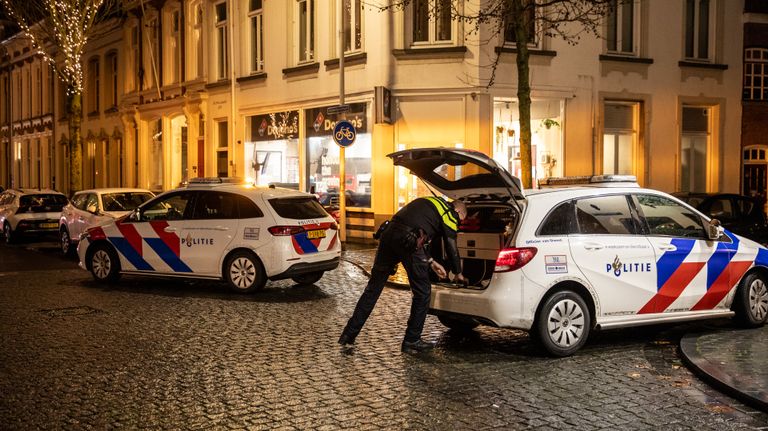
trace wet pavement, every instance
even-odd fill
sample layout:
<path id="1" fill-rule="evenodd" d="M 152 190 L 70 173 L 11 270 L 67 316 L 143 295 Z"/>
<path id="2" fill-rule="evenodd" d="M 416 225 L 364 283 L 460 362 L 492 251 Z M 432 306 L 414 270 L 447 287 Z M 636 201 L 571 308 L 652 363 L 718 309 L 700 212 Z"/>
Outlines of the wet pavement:
<path id="1" fill-rule="evenodd" d="M 707 325 L 708 332 L 694 331 L 681 338 L 680 345 L 680 354 L 685 364 L 695 373 L 714 387 L 763 411 L 768 412 L 768 327 L 753 329 L 733 329 L 733 325 L 729 321 Z M 368 275 L 376 250 L 366 249 L 347 251 L 347 259 L 359 266 Z M 397 273 L 390 277 L 388 281 L 392 287 L 408 288 L 408 279 L 402 266 L 399 265 Z"/>

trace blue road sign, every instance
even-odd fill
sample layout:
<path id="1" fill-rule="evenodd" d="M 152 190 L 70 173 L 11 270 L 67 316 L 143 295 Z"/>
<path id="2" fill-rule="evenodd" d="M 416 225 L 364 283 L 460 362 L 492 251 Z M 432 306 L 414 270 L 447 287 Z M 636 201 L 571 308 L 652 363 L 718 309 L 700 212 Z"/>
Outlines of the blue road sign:
<path id="1" fill-rule="evenodd" d="M 355 140 L 356 136 L 356 131 L 354 125 L 349 121 L 345 120 L 341 120 L 336 123 L 334 128 L 333 135 L 334 140 L 339 146 L 343 147 L 347 147 L 353 144 Z"/>

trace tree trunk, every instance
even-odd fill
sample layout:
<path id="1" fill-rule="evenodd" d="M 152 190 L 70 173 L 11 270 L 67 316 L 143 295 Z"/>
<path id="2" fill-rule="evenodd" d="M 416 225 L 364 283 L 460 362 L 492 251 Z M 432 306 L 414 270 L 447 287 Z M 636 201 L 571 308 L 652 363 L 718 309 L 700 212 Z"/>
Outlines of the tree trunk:
<path id="1" fill-rule="evenodd" d="M 82 144 L 81 131 L 82 109 L 82 93 L 72 92 L 67 98 L 68 108 L 67 106 L 69 133 L 69 186 L 68 195 L 72 195 L 76 191 L 82 190 Z"/>
<path id="2" fill-rule="evenodd" d="M 517 54 L 516 61 L 518 76 L 518 89 L 517 93 L 520 129 L 520 154 L 522 182 L 524 188 L 532 188 L 532 159 L 531 136 L 531 106 L 529 74 L 529 53 L 527 44 L 529 39 L 527 18 L 521 0 L 513 0 L 513 13 L 520 18 L 513 20 L 515 29 Z"/>

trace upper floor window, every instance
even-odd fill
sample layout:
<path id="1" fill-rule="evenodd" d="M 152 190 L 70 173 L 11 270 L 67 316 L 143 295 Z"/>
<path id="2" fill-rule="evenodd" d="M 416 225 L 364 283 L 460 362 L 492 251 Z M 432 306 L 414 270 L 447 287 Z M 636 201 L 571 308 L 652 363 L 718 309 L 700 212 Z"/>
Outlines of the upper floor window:
<path id="1" fill-rule="evenodd" d="M 455 42 L 454 37 L 456 32 L 454 28 L 454 22 L 451 15 L 452 11 L 452 0 L 413 0 L 410 5 L 410 36 L 412 45 L 416 46 L 431 45 L 450 45 Z"/>
<path id="2" fill-rule="evenodd" d="M 606 44 L 607 52 L 614 54 L 632 55 L 637 54 L 636 43 L 637 22 L 639 17 L 637 10 L 639 3 L 635 0 L 626 1 L 620 0 L 611 0 L 610 4 L 609 13 L 606 19 Z"/>
<path id="3" fill-rule="evenodd" d="M 160 54 L 159 47 L 159 25 L 157 17 L 152 17 L 147 20 L 145 30 L 148 32 L 147 39 L 144 62 L 144 75 L 147 86 L 146 88 L 151 88 L 157 86 L 158 84 L 159 61 L 158 56 Z"/>
<path id="4" fill-rule="evenodd" d="M 341 0 L 343 19 L 342 26 L 343 35 L 344 53 L 358 52 L 362 50 L 363 14 L 362 0 Z"/>
<path id="5" fill-rule="evenodd" d="M 88 98 L 88 112 L 91 113 L 98 112 L 100 108 L 99 104 L 100 94 L 100 67 L 98 58 L 92 58 L 88 64 L 88 81 L 89 85 Z"/>
<path id="6" fill-rule="evenodd" d="M 685 5 L 685 58 L 697 60 L 712 60 L 711 49 L 711 39 L 713 35 L 713 16 L 714 0 L 686 0 Z"/>
<path id="7" fill-rule="evenodd" d="M 527 29 L 528 39 L 527 45 L 532 48 L 540 48 L 540 39 L 537 31 L 536 12 L 537 5 L 535 3 L 536 0 L 522 0 L 521 3 L 523 8 L 521 17 L 517 18 L 513 17 L 505 25 L 504 37 L 505 44 L 515 46 L 517 45 L 517 37 L 514 24 L 511 20 L 514 19 L 521 20 L 521 24 Z"/>
<path id="8" fill-rule="evenodd" d="M 314 45 L 315 41 L 315 0 L 296 0 L 295 7 L 296 18 L 295 23 L 296 28 L 295 33 L 297 40 L 297 63 L 306 63 L 315 61 L 315 49 Z"/>
<path id="9" fill-rule="evenodd" d="M 248 17 L 250 22 L 250 73 L 261 72 L 264 70 L 264 39 L 263 16 L 263 0 L 250 0 Z"/>
<path id="10" fill-rule="evenodd" d="M 187 63 L 188 78 L 199 78 L 203 76 L 204 64 L 203 23 L 203 9 L 202 2 L 198 1 L 191 5 L 189 11 L 191 19 L 191 27 L 188 38 L 187 47 L 188 58 Z"/>
<path id="11" fill-rule="evenodd" d="M 744 77 L 743 100 L 768 100 L 768 49 L 764 48 L 746 48 L 744 58 Z"/>
<path id="12" fill-rule="evenodd" d="M 216 45 L 217 67 L 217 79 L 226 79 L 228 75 L 229 58 L 228 54 L 229 46 L 227 28 L 227 2 L 223 2 L 215 5 L 215 31 Z"/>
<path id="13" fill-rule="evenodd" d="M 118 75 L 117 52 L 111 52 L 106 57 L 106 80 L 105 85 L 106 95 L 106 103 L 108 107 L 117 107 L 118 87 Z"/>
<path id="14" fill-rule="evenodd" d="M 140 77 L 141 64 L 140 63 L 139 40 L 139 27 L 135 25 L 129 28 L 128 33 L 128 50 L 127 60 L 129 64 L 128 69 L 129 73 L 126 74 L 126 87 L 127 91 L 134 91 L 138 90 L 138 84 Z"/>
<path id="15" fill-rule="evenodd" d="M 181 14 L 179 9 L 173 9 L 168 15 L 168 31 L 166 40 L 168 49 L 166 54 L 168 69 L 166 76 L 166 83 L 175 83 L 180 82 L 181 78 Z"/>

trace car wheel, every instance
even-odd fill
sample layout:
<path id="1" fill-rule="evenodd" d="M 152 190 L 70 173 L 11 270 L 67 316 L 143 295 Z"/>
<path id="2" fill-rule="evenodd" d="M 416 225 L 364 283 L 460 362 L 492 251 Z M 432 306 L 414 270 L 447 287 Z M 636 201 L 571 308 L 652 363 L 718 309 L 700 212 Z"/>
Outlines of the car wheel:
<path id="1" fill-rule="evenodd" d="M 310 285 L 315 283 L 321 279 L 324 273 L 322 270 L 317 272 L 307 273 L 292 277 L 292 280 L 296 283 L 302 285 Z"/>
<path id="2" fill-rule="evenodd" d="M 263 288 L 266 283 L 266 278 L 260 262 L 256 256 L 252 253 L 244 251 L 239 251 L 234 253 L 227 259 L 224 270 L 224 278 L 227 282 L 232 290 L 239 293 L 249 293 Z"/>
<path id="3" fill-rule="evenodd" d="M 15 236 L 12 231 L 10 224 L 6 222 L 3 227 L 3 233 L 6 244 L 13 244 L 15 241 Z"/>
<path id="4" fill-rule="evenodd" d="M 768 283 L 765 277 L 759 273 L 753 272 L 743 278 L 736 292 L 733 309 L 736 314 L 736 319 L 741 326 L 752 328 L 764 325 L 768 317 Z"/>
<path id="5" fill-rule="evenodd" d="M 118 281 L 120 277 L 120 265 L 118 257 L 113 248 L 105 244 L 96 244 L 93 251 L 90 254 L 88 265 L 93 276 L 96 281 L 104 283 L 113 283 Z"/>
<path id="6" fill-rule="evenodd" d="M 452 330 L 462 332 L 468 332 L 472 330 L 478 326 L 477 322 L 459 319 L 449 316 L 439 315 L 438 319 L 443 325 Z"/>
<path id="7" fill-rule="evenodd" d="M 570 290 L 555 292 L 546 299 L 537 316 L 535 326 L 532 330 L 536 331 L 535 337 L 551 355 L 561 357 L 568 356 L 574 353 L 585 344 L 591 327 L 590 315 L 586 304 L 581 296 Z"/>
<path id="8" fill-rule="evenodd" d="M 68 256 L 72 253 L 73 249 L 71 239 L 67 229 L 63 228 L 60 232 L 60 245 L 62 253 L 66 256 Z"/>

